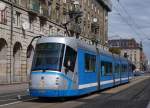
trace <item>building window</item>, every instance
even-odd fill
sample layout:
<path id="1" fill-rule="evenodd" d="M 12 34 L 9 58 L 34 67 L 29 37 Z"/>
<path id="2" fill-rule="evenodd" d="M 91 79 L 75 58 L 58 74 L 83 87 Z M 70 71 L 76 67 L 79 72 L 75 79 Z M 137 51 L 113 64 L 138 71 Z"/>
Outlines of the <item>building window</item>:
<path id="1" fill-rule="evenodd" d="M 48 2 L 48 16 L 51 16 L 52 5 L 51 2 Z"/>
<path id="2" fill-rule="evenodd" d="M 20 4 L 20 0 L 11 0 L 16 4 Z"/>
<path id="3" fill-rule="evenodd" d="M 40 21 L 40 32 L 44 32 L 44 25 L 42 21 Z"/>
<path id="4" fill-rule="evenodd" d="M 49 35 L 52 35 L 53 33 L 52 28 L 53 30 L 53 26 L 49 25 Z"/>
<path id="5" fill-rule="evenodd" d="M 95 68 L 96 60 L 96 56 L 94 55 L 89 54 L 85 54 L 85 71 L 88 72 L 95 72 Z"/>
<path id="6" fill-rule="evenodd" d="M 92 2 L 92 9 L 94 9 L 94 4 Z"/>
<path id="7" fill-rule="evenodd" d="M 108 75 L 112 75 L 112 63 L 111 62 L 101 61 L 101 75 L 105 76 Z"/>
<path id="8" fill-rule="evenodd" d="M 17 27 L 20 27 L 21 23 L 21 13 L 16 11 L 16 18 L 15 23 Z"/>
<path id="9" fill-rule="evenodd" d="M 90 20 L 90 17 L 89 12 L 87 16 L 88 20 Z"/>
<path id="10" fill-rule="evenodd" d="M 97 8 L 95 7 L 94 11 L 95 9 L 95 14 L 97 12 Z"/>
<path id="11" fill-rule="evenodd" d="M 66 0 L 63 0 L 63 3 L 66 3 Z"/>
<path id="12" fill-rule="evenodd" d="M 136 63 L 136 54 L 134 54 L 134 60 Z"/>
<path id="13" fill-rule="evenodd" d="M 61 30 L 59 29 L 57 29 L 57 35 L 59 35 Z"/>
<path id="14" fill-rule="evenodd" d="M 59 23 L 60 19 L 60 8 L 58 6 L 56 9 L 56 22 Z"/>
<path id="15" fill-rule="evenodd" d="M 98 16 L 100 12 L 100 11 L 99 9 L 98 12 Z"/>
<path id="16" fill-rule="evenodd" d="M 34 25 L 34 21 L 33 16 L 29 16 L 29 25 L 30 31 L 33 31 Z"/>
<path id="17" fill-rule="evenodd" d="M 88 0 L 87 3 L 88 1 L 88 6 L 90 6 L 90 1 Z"/>
<path id="18" fill-rule="evenodd" d="M 6 9 L 2 10 L 0 12 L 0 23 L 3 24 L 7 24 L 7 13 Z"/>

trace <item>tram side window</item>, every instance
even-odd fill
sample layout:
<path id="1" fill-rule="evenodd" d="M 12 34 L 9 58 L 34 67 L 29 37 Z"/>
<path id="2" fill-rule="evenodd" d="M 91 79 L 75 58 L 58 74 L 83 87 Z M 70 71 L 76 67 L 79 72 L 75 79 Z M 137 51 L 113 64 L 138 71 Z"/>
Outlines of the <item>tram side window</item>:
<path id="1" fill-rule="evenodd" d="M 127 72 L 127 65 L 124 65 L 123 63 L 122 67 L 122 71 L 120 72 Z"/>
<path id="2" fill-rule="evenodd" d="M 85 56 L 85 71 L 88 72 L 95 72 L 96 58 L 96 56 L 95 55 L 91 55 L 86 53 Z"/>
<path id="3" fill-rule="evenodd" d="M 77 52 L 73 49 L 71 47 L 67 46 L 66 49 L 65 58 L 64 62 L 64 66 L 68 68 L 67 69 L 71 70 L 73 73 L 74 69 L 76 60 Z"/>
<path id="4" fill-rule="evenodd" d="M 128 71 L 131 72 L 132 72 L 132 65 L 129 65 Z"/>
<path id="5" fill-rule="evenodd" d="M 115 64 L 115 73 L 119 73 L 120 72 L 119 65 L 120 64 Z"/>
<path id="6" fill-rule="evenodd" d="M 125 66 L 121 65 L 121 72 L 124 72 L 124 67 Z"/>
<path id="7" fill-rule="evenodd" d="M 103 76 L 106 75 L 112 75 L 112 63 L 103 61 L 101 63 L 101 73 Z"/>
<path id="8" fill-rule="evenodd" d="M 128 68 L 127 65 L 124 65 L 124 69 L 125 67 L 124 72 L 128 72 Z"/>

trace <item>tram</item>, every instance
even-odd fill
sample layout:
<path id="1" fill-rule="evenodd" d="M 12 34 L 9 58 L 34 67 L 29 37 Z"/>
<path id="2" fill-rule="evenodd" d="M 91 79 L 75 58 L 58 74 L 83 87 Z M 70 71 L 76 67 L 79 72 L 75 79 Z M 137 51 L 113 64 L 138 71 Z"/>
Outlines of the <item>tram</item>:
<path id="1" fill-rule="evenodd" d="M 132 63 L 128 60 L 126 58 L 115 55 L 97 46 L 90 44 L 80 39 L 78 39 L 74 37 L 70 37 L 54 36 L 46 37 L 42 36 L 44 37 L 39 38 L 36 44 L 36 46 L 33 61 L 30 78 L 30 83 L 29 87 L 30 95 L 34 97 L 61 97 L 78 96 L 87 94 L 104 89 L 108 88 L 125 83 L 129 82 L 130 78 L 132 78 Z"/>

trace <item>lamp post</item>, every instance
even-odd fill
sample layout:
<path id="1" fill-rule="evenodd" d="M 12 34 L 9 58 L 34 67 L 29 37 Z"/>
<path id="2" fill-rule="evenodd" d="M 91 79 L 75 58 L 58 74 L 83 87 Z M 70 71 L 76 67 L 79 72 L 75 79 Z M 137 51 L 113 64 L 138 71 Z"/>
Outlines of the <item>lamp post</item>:
<path id="1" fill-rule="evenodd" d="M 98 26 L 97 25 L 97 20 L 98 22 L 97 18 L 93 18 L 93 22 L 94 32 L 95 36 L 97 34 L 97 30 Z"/>
<path id="2" fill-rule="evenodd" d="M 93 40 L 97 45 L 98 42 L 97 31 L 99 28 L 98 23 L 97 25 L 98 20 L 95 16 L 92 20 L 91 27 L 91 31 L 93 35 L 92 40 L 93 38 Z"/>

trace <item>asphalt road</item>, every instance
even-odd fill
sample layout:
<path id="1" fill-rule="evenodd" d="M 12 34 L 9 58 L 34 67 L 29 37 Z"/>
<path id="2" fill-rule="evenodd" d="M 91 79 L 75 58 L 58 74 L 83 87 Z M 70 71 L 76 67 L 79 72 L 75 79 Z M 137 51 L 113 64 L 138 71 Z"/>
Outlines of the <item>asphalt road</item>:
<path id="1" fill-rule="evenodd" d="M 52 99 L 42 100 L 35 98 L 29 97 L 26 91 L 23 91 L 19 93 L 7 94 L 0 95 L 0 108 L 101 108 L 99 107 L 104 108 L 150 108 L 150 105 L 148 105 L 150 101 L 150 77 L 141 76 L 132 80 L 130 83 L 113 88 L 99 92 L 95 93 L 82 97 L 80 97 L 72 99 L 68 99 L 64 101 L 60 100 Z M 21 99 L 19 100 L 17 99 L 17 95 L 19 94 L 21 95 Z"/>

